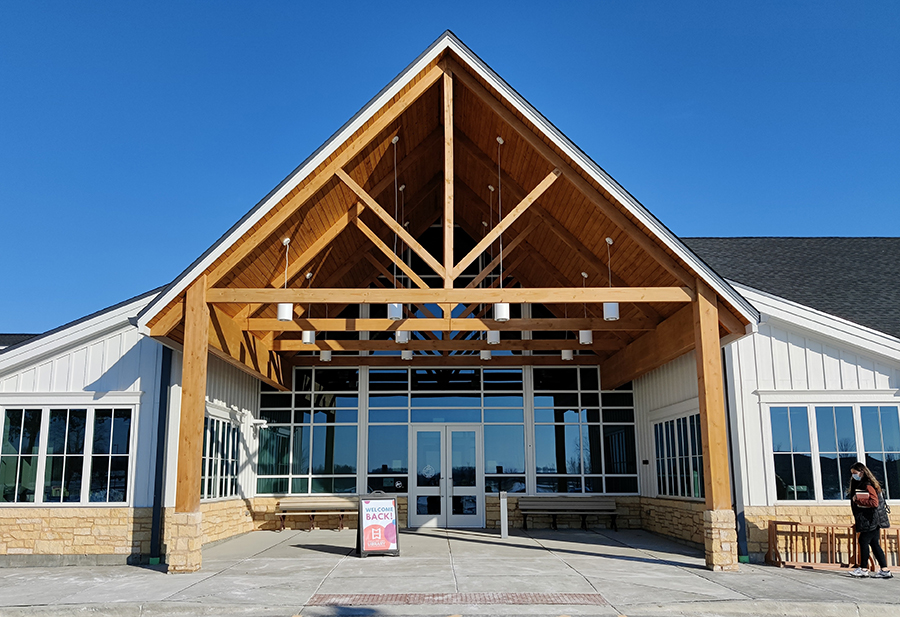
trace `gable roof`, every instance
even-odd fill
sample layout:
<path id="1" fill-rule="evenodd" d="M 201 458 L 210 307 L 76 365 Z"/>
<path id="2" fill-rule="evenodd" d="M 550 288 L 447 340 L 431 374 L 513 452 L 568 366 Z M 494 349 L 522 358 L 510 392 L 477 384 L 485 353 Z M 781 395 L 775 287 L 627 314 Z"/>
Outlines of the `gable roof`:
<path id="1" fill-rule="evenodd" d="M 758 317 L 756 310 L 726 282 L 696 256 L 668 229 L 494 72 L 450 31 L 446 31 L 424 52 L 313 154 L 166 288 L 138 315 L 138 327 L 148 335 L 150 323 L 199 276 L 210 268 L 240 239 L 271 212 L 314 171 L 335 152 L 429 65 L 435 63 L 441 54 L 449 50 L 473 73 L 497 92 L 502 99 L 542 134 L 542 138 L 567 156 L 594 182 L 615 199 L 627 211 L 627 216 L 641 224 L 667 249 L 709 284 L 746 321 L 754 321 Z"/>
<path id="2" fill-rule="evenodd" d="M 799 237 L 780 237 L 706 238 L 683 238 L 684 242 L 724 278 L 795 302 L 876 330 L 900 338 L 900 285 L 897 278 L 900 261 L 900 238 Z"/>

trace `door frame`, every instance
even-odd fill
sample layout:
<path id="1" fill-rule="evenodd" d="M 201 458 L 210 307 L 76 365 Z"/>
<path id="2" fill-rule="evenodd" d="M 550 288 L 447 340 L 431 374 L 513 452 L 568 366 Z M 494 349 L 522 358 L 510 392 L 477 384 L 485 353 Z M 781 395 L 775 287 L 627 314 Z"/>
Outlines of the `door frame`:
<path id="1" fill-rule="evenodd" d="M 407 525 L 411 528 L 429 527 L 442 528 L 485 528 L 484 455 L 483 424 L 465 423 L 416 423 L 410 425 L 410 478 L 408 489 Z M 464 487 L 459 491 L 463 495 L 475 495 L 478 512 L 470 521 L 453 520 L 452 518 L 466 515 L 452 515 L 452 499 L 454 490 L 452 484 L 452 434 L 456 432 L 475 432 L 476 458 L 476 480 L 475 487 Z M 418 432 L 439 432 L 441 436 L 441 460 L 442 472 L 439 487 L 418 487 L 417 477 L 418 463 Z M 436 494 L 441 496 L 441 514 L 427 519 L 428 515 L 416 515 L 417 497 Z"/>

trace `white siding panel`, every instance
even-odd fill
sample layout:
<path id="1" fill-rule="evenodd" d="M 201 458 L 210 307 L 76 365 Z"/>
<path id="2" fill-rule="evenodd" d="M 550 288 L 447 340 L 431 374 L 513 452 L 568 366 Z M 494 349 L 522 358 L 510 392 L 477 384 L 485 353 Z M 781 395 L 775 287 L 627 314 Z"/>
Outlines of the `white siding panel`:
<path id="1" fill-rule="evenodd" d="M 142 365 L 141 358 L 141 349 L 153 347 L 144 345 L 145 338 L 140 336 L 136 329 L 131 329 L 126 331 L 122 335 L 122 354 L 119 362 L 120 366 L 118 374 L 118 381 L 116 389 L 120 391 L 133 391 L 137 390 L 138 374 L 143 374 L 146 372 L 141 370 Z"/>
<path id="2" fill-rule="evenodd" d="M 259 404 L 259 384 L 258 380 L 237 368 L 214 356 L 209 356 L 207 379 L 207 400 L 234 410 L 256 412 Z"/>
<path id="3" fill-rule="evenodd" d="M 52 367 L 53 363 L 51 362 L 45 362 L 37 368 L 36 373 L 35 391 L 49 391 L 51 386 Z"/>
<path id="4" fill-rule="evenodd" d="M 53 382 L 51 390 L 59 392 L 65 391 L 69 391 L 68 388 L 71 357 L 70 353 L 58 358 L 54 362 L 54 371 Z"/>
<path id="5" fill-rule="evenodd" d="M 98 385 L 96 382 L 101 378 L 103 367 L 103 357 L 104 345 L 102 341 L 90 345 L 88 352 L 88 358 L 86 374 L 86 387 L 92 390 L 96 390 Z"/>
<path id="6" fill-rule="evenodd" d="M 806 353 L 808 384 L 809 389 L 820 390 L 825 389 L 825 382 L 824 363 L 822 349 L 823 345 L 816 341 L 808 340 L 807 343 Z"/>
<path id="7" fill-rule="evenodd" d="M 69 391 L 80 391 L 84 388 L 87 369 L 87 348 L 82 348 L 76 350 L 72 355 L 72 359 L 71 376 L 69 384 Z"/>
<path id="8" fill-rule="evenodd" d="M 840 351 L 830 345 L 826 345 L 824 350 L 825 352 L 824 361 L 825 367 L 826 389 L 833 390 L 839 390 L 843 389 L 841 377 L 840 356 Z"/>
<path id="9" fill-rule="evenodd" d="M 875 380 L 876 384 L 875 387 L 879 389 L 894 388 L 897 386 L 892 385 L 891 373 L 892 375 L 892 369 L 888 366 L 884 364 L 876 362 L 875 365 Z"/>
<path id="10" fill-rule="evenodd" d="M 14 392 L 18 391 L 18 375 L 15 375 L 4 379 L 0 384 L 2 384 L 2 387 L 0 387 L 0 391 L 7 392 Z"/>
<path id="11" fill-rule="evenodd" d="M 31 368 L 20 375 L 19 388 L 19 392 L 33 392 L 35 383 L 35 369 Z"/>
<path id="12" fill-rule="evenodd" d="M 855 354 L 842 350 L 840 353 L 841 378 L 843 387 L 842 389 L 849 390 L 859 389 L 858 368 L 858 360 Z"/>
<path id="13" fill-rule="evenodd" d="M 804 337 L 793 333 L 788 333 L 788 348 L 791 382 L 791 389 L 808 389 L 808 381 L 806 355 L 806 341 Z"/>
<path id="14" fill-rule="evenodd" d="M 771 329 L 767 324 L 759 327 L 759 335 L 753 337 L 756 352 L 757 374 L 757 378 L 758 388 L 768 390 L 775 389 L 775 384 L 772 349 Z"/>
<path id="15" fill-rule="evenodd" d="M 859 385 L 860 389 L 875 389 L 875 378 L 874 361 L 863 357 L 859 357 L 858 362 L 858 367 Z"/>
<path id="16" fill-rule="evenodd" d="M 790 390 L 792 386 L 790 358 L 788 348 L 788 332 L 777 328 L 772 328 L 772 337 L 771 344 L 774 375 L 775 389 L 780 390 Z"/>

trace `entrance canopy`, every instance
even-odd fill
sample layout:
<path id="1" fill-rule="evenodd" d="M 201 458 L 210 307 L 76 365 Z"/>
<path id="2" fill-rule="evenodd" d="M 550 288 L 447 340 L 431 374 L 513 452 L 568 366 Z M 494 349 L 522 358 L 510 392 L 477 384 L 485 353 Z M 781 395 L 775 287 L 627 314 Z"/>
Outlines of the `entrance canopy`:
<path id="1" fill-rule="evenodd" d="M 614 181 L 517 94 L 452 34 L 447 32 L 188 269 L 139 316 L 139 327 L 147 334 L 187 349 L 186 332 L 193 320 L 204 347 L 276 387 L 286 387 L 291 365 L 320 363 L 319 350 L 333 351 L 335 364 L 397 363 L 399 358 L 382 354 L 403 349 L 414 351 L 413 364 L 559 364 L 561 350 L 577 350 L 573 363 L 600 364 L 604 390 L 620 385 L 696 347 L 705 310 L 717 338 L 742 335 L 757 316 L 753 308 Z M 492 306 L 508 302 L 513 308 L 510 321 L 500 321 Z M 603 303 L 618 303 L 620 319 L 605 321 Z M 276 319 L 278 303 L 292 303 L 292 320 Z M 386 304 L 402 303 L 403 319 L 388 319 Z M 487 332 L 500 331 L 500 344 L 488 345 Z M 301 331 L 317 332 L 315 343 L 303 343 Z M 580 330 L 592 331 L 591 343 L 579 344 Z M 479 360 L 480 350 L 500 351 L 491 360 Z M 397 343 L 397 332 L 412 332 L 409 343 Z"/>

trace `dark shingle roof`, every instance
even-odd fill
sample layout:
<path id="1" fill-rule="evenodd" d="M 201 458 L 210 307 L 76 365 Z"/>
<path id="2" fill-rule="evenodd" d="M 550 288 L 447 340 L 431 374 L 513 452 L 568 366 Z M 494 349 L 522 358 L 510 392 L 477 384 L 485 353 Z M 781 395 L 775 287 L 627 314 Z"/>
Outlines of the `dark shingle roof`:
<path id="1" fill-rule="evenodd" d="M 28 340 L 39 335 L 37 334 L 6 334 L 0 333 L 0 348 L 12 346 Z"/>
<path id="2" fill-rule="evenodd" d="M 746 237 L 742 238 L 683 238 L 684 243 L 724 278 L 819 310 L 880 331 L 900 338 L 900 283 L 898 269 L 900 265 L 900 238 L 858 238 L 836 237 L 797 238 L 781 237 Z"/>

